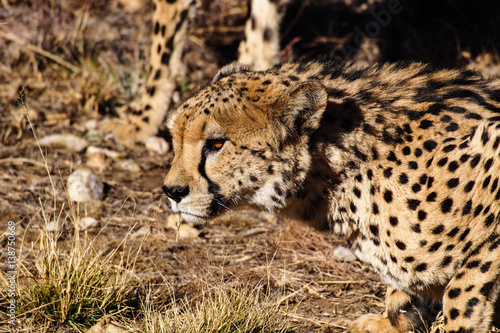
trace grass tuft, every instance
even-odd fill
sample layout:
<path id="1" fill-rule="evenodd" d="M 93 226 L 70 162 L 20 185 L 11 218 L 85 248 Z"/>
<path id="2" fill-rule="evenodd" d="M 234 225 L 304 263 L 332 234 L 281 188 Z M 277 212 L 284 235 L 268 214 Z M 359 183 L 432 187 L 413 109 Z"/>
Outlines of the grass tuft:
<path id="1" fill-rule="evenodd" d="M 195 332 L 208 333 L 255 333 L 259 332 L 268 333 L 290 333 L 294 332 L 279 313 L 280 300 L 277 294 L 270 295 L 263 291 L 263 286 L 254 287 L 240 286 L 235 289 L 230 289 L 226 286 L 211 283 L 206 285 L 200 297 L 189 301 L 185 299 L 172 303 L 163 311 L 155 310 L 149 301 L 149 293 L 144 306 L 145 312 L 142 330 L 147 333 L 164 333 L 168 332 L 185 333 Z"/>
<path id="2" fill-rule="evenodd" d="M 105 315 L 120 313 L 127 310 L 132 293 L 129 286 L 127 274 L 121 274 L 119 269 L 115 266 L 102 263 L 111 263 L 117 249 L 106 255 L 93 249 L 93 245 L 86 241 L 80 241 L 77 234 L 71 240 L 71 250 L 67 254 L 59 248 L 59 235 L 54 235 L 49 232 L 42 231 L 40 235 L 39 250 L 35 264 L 36 269 L 35 274 L 30 278 L 33 282 L 24 284 L 20 289 L 18 297 L 20 316 L 29 318 L 32 323 L 38 325 L 53 322 L 65 323 L 71 326 L 81 328 L 92 325 Z M 79 232 L 75 227 L 75 235 Z"/>

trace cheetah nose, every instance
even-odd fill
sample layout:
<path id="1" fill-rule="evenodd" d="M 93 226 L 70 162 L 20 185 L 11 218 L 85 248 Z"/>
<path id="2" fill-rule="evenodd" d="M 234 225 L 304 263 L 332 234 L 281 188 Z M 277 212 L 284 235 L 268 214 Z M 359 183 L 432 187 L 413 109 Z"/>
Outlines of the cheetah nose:
<path id="1" fill-rule="evenodd" d="M 186 196 L 188 195 L 190 190 L 188 185 L 184 186 L 176 186 L 168 187 L 164 185 L 163 184 L 162 188 L 164 192 L 167 196 L 168 197 L 178 203 Z"/>

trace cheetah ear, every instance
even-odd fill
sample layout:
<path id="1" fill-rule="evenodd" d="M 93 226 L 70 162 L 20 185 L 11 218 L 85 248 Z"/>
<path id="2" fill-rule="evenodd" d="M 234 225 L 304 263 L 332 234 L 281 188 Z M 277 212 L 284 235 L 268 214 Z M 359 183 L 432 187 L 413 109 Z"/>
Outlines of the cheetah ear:
<path id="1" fill-rule="evenodd" d="M 242 73 L 247 72 L 251 70 L 249 66 L 244 64 L 234 62 L 232 63 L 227 65 L 221 68 L 212 79 L 211 84 L 213 84 L 217 82 L 221 79 L 236 73 Z"/>
<path id="2" fill-rule="evenodd" d="M 279 112 L 282 112 L 280 119 L 290 130 L 295 132 L 300 135 L 305 134 L 310 134 L 320 126 L 320 122 L 327 105 L 328 98 L 328 94 L 325 87 L 317 81 L 308 81 L 299 84 L 291 88 L 278 98 L 276 103 L 278 107 Z"/>

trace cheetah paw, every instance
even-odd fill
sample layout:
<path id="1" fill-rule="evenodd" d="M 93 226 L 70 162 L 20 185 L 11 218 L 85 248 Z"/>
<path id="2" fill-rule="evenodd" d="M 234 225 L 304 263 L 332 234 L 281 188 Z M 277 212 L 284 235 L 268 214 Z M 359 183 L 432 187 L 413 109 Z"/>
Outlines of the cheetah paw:
<path id="1" fill-rule="evenodd" d="M 404 330 L 399 330 L 391 324 L 389 319 L 380 315 L 369 314 L 363 316 L 352 322 L 349 328 L 348 332 L 353 333 L 377 333 L 381 332 L 390 333 L 396 333 L 408 332 L 412 331 L 408 329 Z"/>
<path id="2" fill-rule="evenodd" d="M 116 141 L 129 146 L 134 144 L 136 142 L 146 142 L 147 139 L 154 136 L 156 133 L 156 128 L 150 128 L 147 126 L 142 126 L 142 127 L 132 123 L 128 123 L 124 121 L 116 120 L 103 120 L 97 129 L 105 135 L 110 134 L 114 137 Z"/>

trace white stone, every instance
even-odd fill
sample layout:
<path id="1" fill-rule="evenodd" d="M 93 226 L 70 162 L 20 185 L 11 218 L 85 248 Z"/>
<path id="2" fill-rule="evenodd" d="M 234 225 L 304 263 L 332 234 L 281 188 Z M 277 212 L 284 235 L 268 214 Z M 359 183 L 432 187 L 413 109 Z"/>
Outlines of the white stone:
<path id="1" fill-rule="evenodd" d="M 91 130 L 93 130 L 97 129 L 98 123 L 98 121 L 94 119 L 86 121 L 83 125 L 84 127 L 84 128 L 90 131 Z"/>
<path id="2" fill-rule="evenodd" d="M 128 160 L 119 161 L 115 164 L 118 168 L 124 171 L 132 172 L 133 173 L 137 173 L 141 171 L 141 169 L 138 163 L 131 159 L 126 159 Z"/>
<path id="3" fill-rule="evenodd" d="M 89 228 L 95 227 L 98 225 L 98 221 L 95 218 L 91 217 L 84 217 L 79 219 L 79 227 L 81 231 L 83 231 Z"/>
<path id="4" fill-rule="evenodd" d="M 170 150 L 170 146 L 168 142 L 164 139 L 160 137 L 151 137 L 146 140 L 145 145 L 146 149 L 155 153 L 159 155 L 164 155 Z"/>
<path id="5" fill-rule="evenodd" d="M 81 202 L 89 202 L 98 201 L 101 197 L 104 188 L 103 184 L 96 175 L 86 170 L 76 170 L 68 177 L 67 184 L 67 190 L 70 201 Z"/>
<path id="6" fill-rule="evenodd" d="M 166 227 L 170 229 L 176 230 L 179 224 L 180 225 L 182 221 L 182 218 L 177 214 L 171 214 L 167 217 L 166 222 Z"/>
<path id="7" fill-rule="evenodd" d="M 69 150 L 73 152 L 79 152 L 84 150 L 89 144 L 85 139 L 72 134 L 55 134 L 40 138 L 39 142 L 41 146 L 50 147 L 60 147 Z"/>
<path id="8" fill-rule="evenodd" d="M 200 231 L 189 224 L 182 224 L 179 226 L 178 233 L 178 237 L 181 238 L 196 238 L 199 236 L 200 232 Z"/>
<path id="9" fill-rule="evenodd" d="M 191 224 L 184 221 L 182 219 L 178 214 L 170 214 L 167 218 L 166 228 L 174 230 L 177 234 L 177 238 L 197 238 L 201 232 Z"/>
<path id="10" fill-rule="evenodd" d="M 60 227 L 62 226 L 62 222 L 53 221 L 49 221 L 45 226 L 45 230 L 49 232 L 55 232 L 59 231 Z"/>
<path id="11" fill-rule="evenodd" d="M 102 154 L 111 159 L 116 160 L 122 159 L 126 157 L 126 153 L 122 152 L 117 152 L 109 149 L 92 146 L 89 146 L 86 152 L 86 155 L 98 154 Z"/>
<path id="12" fill-rule="evenodd" d="M 343 261 L 353 261 L 357 259 L 353 252 L 349 249 L 345 247 L 341 246 L 338 246 L 334 251 L 334 255 L 339 259 Z"/>

